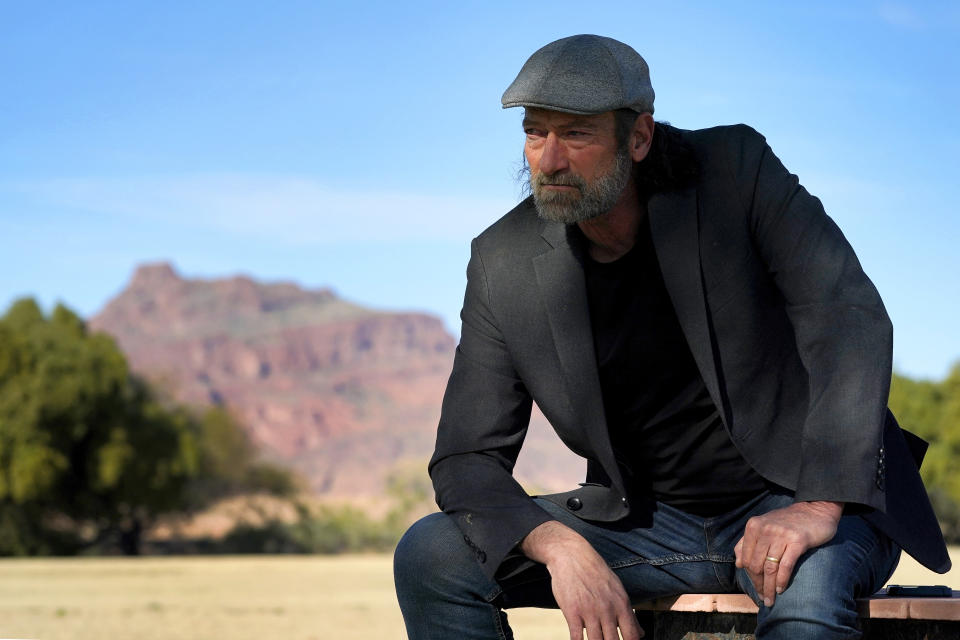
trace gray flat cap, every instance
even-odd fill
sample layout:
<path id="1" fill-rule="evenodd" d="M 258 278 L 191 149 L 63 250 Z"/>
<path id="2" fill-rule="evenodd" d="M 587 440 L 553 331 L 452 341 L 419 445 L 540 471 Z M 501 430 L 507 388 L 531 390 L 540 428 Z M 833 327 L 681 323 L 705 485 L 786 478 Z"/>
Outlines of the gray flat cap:
<path id="1" fill-rule="evenodd" d="M 535 107 L 576 114 L 596 114 L 623 108 L 629 108 L 641 113 L 646 112 L 653 113 L 654 92 L 650 81 L 648 64 L 632 47 L 613 39 L 594 35 L 577 35 L 555 41 L 536 51 L 523 66 L 518 75 L 502 96 L 503 108 L 522 106 Z"/>

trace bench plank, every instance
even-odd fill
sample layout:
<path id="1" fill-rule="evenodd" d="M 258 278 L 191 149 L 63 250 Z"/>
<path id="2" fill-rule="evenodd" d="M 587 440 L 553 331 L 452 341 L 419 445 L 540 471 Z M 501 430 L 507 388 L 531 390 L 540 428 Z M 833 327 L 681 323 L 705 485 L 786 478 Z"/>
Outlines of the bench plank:
<path id="1" fill-rule="evenodd" d="M 955 621 L 960 620 L 960 591 L 953 591 L 953 597 L 913 597 L 889 596 L 882 592 L 867 598 L 858 599 L 858 612 L 861 618 L 876 618 Z M 685 594 L 677 596 L 665 597 L 634 604 L 634 609 L 655 611 L 756 614 L 759 608 L 746 594 Z"/>
<path id="2" fill-rule="evenodd" d="M 638 620 L 647 633 L 646 640 L 754 640 L 757 606 L 746 594 L 685 594 L 646 601 L 634 605 Z M 941 597 L 936 598 L 889 596 L 882 592 L 857 601 L 865 639 L 872 640 L 955 640 L 960 638 L 960 591 L 953 591 L 953 598 Z"/>

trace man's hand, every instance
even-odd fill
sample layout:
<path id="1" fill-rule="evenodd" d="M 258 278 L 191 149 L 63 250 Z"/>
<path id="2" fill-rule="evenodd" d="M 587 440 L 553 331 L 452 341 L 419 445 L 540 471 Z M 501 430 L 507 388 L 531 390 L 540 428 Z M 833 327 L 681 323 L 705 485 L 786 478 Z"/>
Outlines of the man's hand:
<path id="1" fill-rule="evenodd" d="M 551 576 L 552 591 L 568 625 L 570 640 L 582 640 L 585 629 L 589 640 L 617 640 L 622 636 L 623 640 L 637 640 L 643 636 L 626 593 L 621 582 L 587 540 L 568 527 L 556 521 L 548 521 L 535 528 L 521 543 L 521 550 L 532 560 L 545 564 Z"/>
<path id="2" fill-rule="evenodd" d="M 776 596 L 785 590 L 798 560 L 805 551 L 827 543 L 834 537 L 843 509 L 843 503 L 821 501 L 817 502 L 800 502 L 748 519 L 743 536 L 735 546 L 737 568 L 745 568 L 757 592 L 767 607 L 773 606 Z"/>

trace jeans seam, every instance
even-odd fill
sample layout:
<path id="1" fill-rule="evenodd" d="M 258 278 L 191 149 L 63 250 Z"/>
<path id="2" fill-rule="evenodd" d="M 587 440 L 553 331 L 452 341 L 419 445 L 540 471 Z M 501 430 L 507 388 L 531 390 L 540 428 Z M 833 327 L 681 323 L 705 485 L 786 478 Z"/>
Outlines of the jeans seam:
<path id="1" fill-rule="evenodd" d="M 714 518 L 709 518 L 703 521 L 703 532 L 707 553 L 711 556 L 713 572 L 719 586 L 727 588 L 737 585 L 735 579 L 732 583 L 721 575 L 718 568 L 718 564 L 722 563 L 726 564 L 731 563 L 735 563 L 736 559 L 735 555 L 733 556 L 717 554 L 712 552 L 712 543 L 710 533 L 711 526 Z"/>
<path id="2" fill-rule="evenodd" d="M 653 566 L 659 566 L 683 562 L 728 562 L 733 561 L 729 557 L 717 554 L 705 553 L 691 555 L 681 554 L 677 554 L 655 558 L 646 558 L 638 556 L 607 564 L 612 569 L 618 569 L 641 564 L 647 564 Z"/>
<path id="3" fill-rule="evenodd" d="M 493 615 L 496 629 L 501 640 L 507 640 L 507 636 L 504 630 L 502 622 L 502 610 L 498 607 L 492 604 L 490 605 Z"/>

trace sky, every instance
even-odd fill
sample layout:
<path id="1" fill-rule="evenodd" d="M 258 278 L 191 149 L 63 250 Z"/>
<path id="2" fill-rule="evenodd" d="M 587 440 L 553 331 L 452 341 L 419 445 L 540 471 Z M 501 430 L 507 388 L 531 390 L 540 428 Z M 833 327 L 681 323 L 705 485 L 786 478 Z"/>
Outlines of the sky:
<path id="1" fill-rule="evenodd" d="M 439 2 L 0 2 L 0 311 L 20 296 L 33 296 L 47 308 L 59 301 L 89 317 L 122 289 L 139 263 L 170 260 L 184 277 L 216 278 L 242 273 L 266 281 L 294 281 L 306 287 L 331 287 L 342 297 L 378 309 L 435 313 L 457 335 L 470 240 L 520 200 L 521 110 L 502 110 L 498 99 L 532 51 L 557 38 L 584 32 L 614 37 L 635 47 L 650 64 L 658 119 L 686 129 L 745 122 L 763 133 L 780 159 L 824 205 L 846 234 L 884 299 L 895 328 L 895 369 L 914 377 L 941 378 L 960 357 L 960 222 L 956 213 L 960 135 L 960 5 L 953 2 L 614 2 L 588 8 L 587 3 Z"/>

